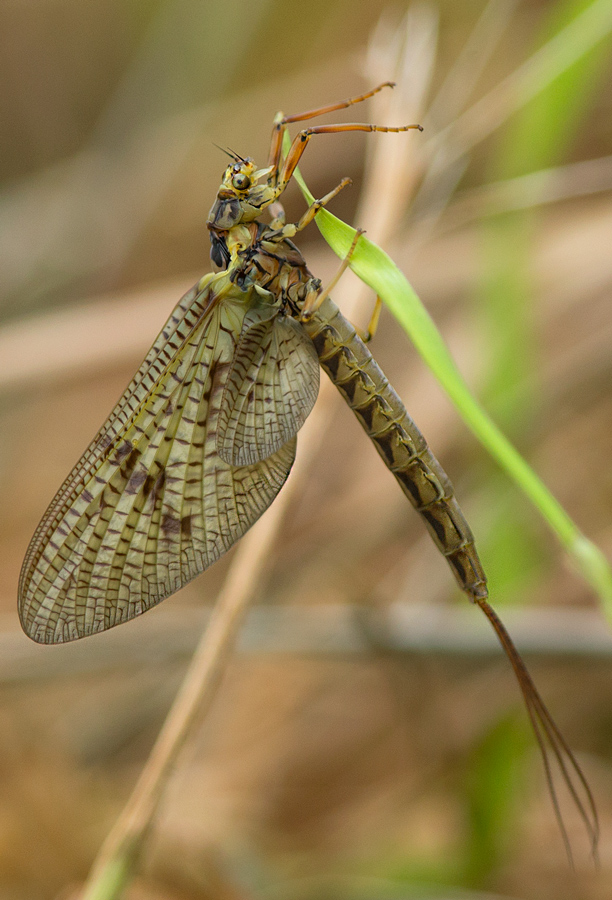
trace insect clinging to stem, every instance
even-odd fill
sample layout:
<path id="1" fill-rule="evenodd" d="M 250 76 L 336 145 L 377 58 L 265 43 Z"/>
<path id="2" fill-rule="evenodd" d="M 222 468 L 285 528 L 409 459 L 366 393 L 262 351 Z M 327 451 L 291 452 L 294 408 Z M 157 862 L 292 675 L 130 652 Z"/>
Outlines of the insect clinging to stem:
<path id="1" fill-rule="evenodd" d="M 577 762 L 546 707 L 506 629 L 488 602 L 487 583 L 471 530 L 455 498 L 450 481 L 364 343 L 328 296 L 350 257 L 325 291 L 291 240 L 350 182 L 348 178 L 306 210 L 298 222 L 287 224 L 280 200 L 312 135 L 354 131 L 405 132 L 422 126 L 389 127 L 360 123 L 312 126 L 300 130 L 283 159 L 283 137 L 289 125 L 357 104 L 393 83 L 388 82 L 358 97 L 293 116 L 275 117 L 268 163 L 264 169 L 233 151 L 207 221 L 211 242 L 211 257 L 221 271 L 205 275 L 179 302 L 119 402 L 55 496 L 33 536 L 22 567 L 19 590 L 19 611 L 23 629 L 35 642 L 60 643 L 103 631 L 141 614 L 183 586 L 224 554 L 264 512 L 281 488 L 294 462 L 297 434 L 316 402 L 320 365 L 336 385 L 423 521 L 463 590 L 489 619 L 515 672 L 543 758 L 548 786 L 569 856 L 569 845 L 554 788 L 547 743 L 596 849 L 598 825 L 592 794 Z M 272 213 L 269 225 L 259 220 L 266 208 Z"/>

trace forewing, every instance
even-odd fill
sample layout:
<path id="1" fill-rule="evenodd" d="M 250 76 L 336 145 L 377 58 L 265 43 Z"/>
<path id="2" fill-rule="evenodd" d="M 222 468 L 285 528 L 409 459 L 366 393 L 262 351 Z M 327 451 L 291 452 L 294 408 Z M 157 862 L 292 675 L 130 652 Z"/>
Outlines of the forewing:
<path id="1" fill-rule="evenodd" d="M 260 516 L 283 485 L 295 456 L 295 441 L 288 442 L 269 458 L 254 465 L 237 468 L 220 459 L 215 446 L 220 402 L 235 351 L 245 305 L 214 303 L 215 276 L 201 289 L 195 288 L 184 297 L 106 423 L 60 489 L 34 535 L 23 566 L 20 584 L 20 616 L 25 632 L 38 642 L 58 643 L 102 631 L 142 613 L 187 583 L 223 554 Z"/>
<path id="2" fill-rule="evenodd" d="M 296 434 L 313 408 L 319 390 L 319 364 L 314 345 L 299 322 L 278 312 L 276 307 L 254 305 L 246 315 L 237 349 L 225 387 L 219 418 L 218 451 L 221 458 L 234 465 L 250 465 L 269 457 Z"/>

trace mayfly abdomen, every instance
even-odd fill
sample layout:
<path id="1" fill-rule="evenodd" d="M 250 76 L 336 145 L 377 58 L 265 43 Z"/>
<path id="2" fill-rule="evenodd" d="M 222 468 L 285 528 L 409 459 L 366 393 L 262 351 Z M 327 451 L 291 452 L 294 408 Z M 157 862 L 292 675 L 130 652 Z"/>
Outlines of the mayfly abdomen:
<path id="1" fill-rule="evenodd" d="M 472 532 L 455 498 L 451 483 L 396 393 L 351 324 L 343 316 L 331 299 L 326 298 L 313 316 L 304 326 L 315 346 L 322 367 L 343 395 L 407 497 L 423 518 L 434 541 L 447 560 L 461 588 L 473 598 L 487 598 L 486 578 L 475 547 Z"/>

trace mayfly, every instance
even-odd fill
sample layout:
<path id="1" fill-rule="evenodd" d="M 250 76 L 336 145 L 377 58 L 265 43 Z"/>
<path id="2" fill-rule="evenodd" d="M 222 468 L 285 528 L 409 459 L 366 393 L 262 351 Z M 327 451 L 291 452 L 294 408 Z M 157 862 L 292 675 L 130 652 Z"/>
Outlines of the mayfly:
<path id="1" fill-rule="evenodd" d="M 421 126 L 386 127 L 360 123 L 311 126 L 300 131 L 283 159 L 283 138 L 288 125 L 354 105 L 393 83 L 386 83 L 358 97 L 298 115 L 275 118 L 268 164 L 264 169 L 233 152 L 208 219 L 212 258 L 222 271 L 205 275 L 179 302 L 124 394 L 49 506 L 32 539 L 22 567 L 19 590 L 19 612 L 24 631 L 38 643 L 61 643 L 103 631 L 141 614 L 183 586 L 224 554 L 264 512 L 281 488 L 294 461 L 297 433 L 312 409 L 318 393 L 320 364 L 337 386 L 445 556 L 462 590 L 485 612 L 513 666 L 542 755 L 553 804 L 569 852 L 552 778 L 547 742 L 595 848 L 599 831 L 593 798 L 579 766 L 543 702 L 503 624 L 489 605 L 486 579 L 471 533 L 447 476 L 363 342 L 329 297 L 329 291 L 313 276 L 292 240 L 350 180 L 311 205 L 296 224 L 287 224 L 280 200 L 312 135 L 352 131 L 404 132 Z M 273 217 L 268 225 L 258 220 L 267 208 Z"/>

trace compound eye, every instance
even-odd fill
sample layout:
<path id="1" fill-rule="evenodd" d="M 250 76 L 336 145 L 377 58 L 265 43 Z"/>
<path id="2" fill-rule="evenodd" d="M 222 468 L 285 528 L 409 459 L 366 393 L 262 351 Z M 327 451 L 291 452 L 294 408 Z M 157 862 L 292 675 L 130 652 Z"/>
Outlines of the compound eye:
<path id="1" fill-rule="evenodd" d="M 232 185 L 236 190 L 243 191 L 247 190 L 251 185 L 251 180 L 249 176 L 241 172 L 235 174 L 232 178 Z"/>

